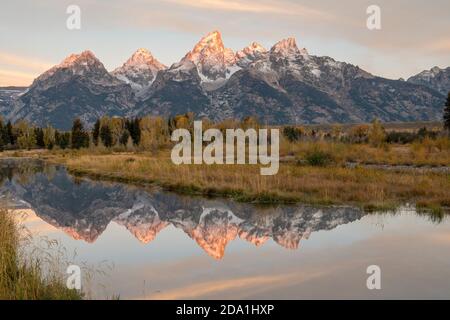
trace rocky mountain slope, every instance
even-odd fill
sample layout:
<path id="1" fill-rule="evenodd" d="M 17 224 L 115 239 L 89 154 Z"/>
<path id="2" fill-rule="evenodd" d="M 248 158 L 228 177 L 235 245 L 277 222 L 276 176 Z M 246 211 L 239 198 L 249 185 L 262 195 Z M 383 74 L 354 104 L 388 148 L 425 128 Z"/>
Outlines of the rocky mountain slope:
<path id="1" fill-rule="evenodd" d="M 450 91 L 450 67 L 446 68 L 447 69 L 442 69 L 438 67 L 435 67 L 430 70 L 426 70 L 406 80 L 411 83 L 423 85 L 435 90 L 439 92 L 444 95 L 447 95 Z"/>
<path id="2" fill-rule="evenodd" d="M 24 94 L 18 98 L 12 111 L 8 116 L 12 121 L 24 119 L 41 126 L 49 124 L 61 129 L 70 129 L 74 117 L 80 117 L 85 123 L 92 124 L 99 117 L 106 115 L 125 115 L 129 113 L 134 105 L 134 95 L 130 85 L 112 76 L 91 51 L 85 51 L 80 54 L 75 54 L 68 57 L 60 64 L 47 71 L 38 77 Z"/>
<path id="3" fill-rule="evenodd" d="M 20 94 L 24 93 L 27 89 L 26 87 L 0 87 L 0 115 L 3 116 L 7 115 L 11 112 L 15 101 L 16 101 Z"/>
<path id="4" fill-rule="evenodd" d="M 200 116 L 205 116 L 213 120 L 221 120 L 232 117 L 241 118 L 248 116 L 257 116 L 261 122 L 273 124 L 305 123 L 365 122 L 378 118 L 384 121 L 397 121 L 438 120 L 442 114 L 443 95 L 425 86 L 377 77 L 351 64 L 336 61 L 329 57 L 319 57 L 310 55 L 307 50 L 298 48 L 295 39 L 289 38 L 276 43 L 269 51 L 255 43 L 235 54 L 233 59 L 220 59 L 218 77 L 209 78 L 202 75 L 203 67 L 196 67 L 196 63 L 188 64 L 185 59 L 160 74 L 145 99 L 139 102 L 135 111 L 136 115 L 152 114 L 165 116 L 190 111 Z M 206 53 L 199 61 L 206 61 L 211 48 L 220 53 L 220 57 L 231 56 L 229 49 L 225 49 L 218 33 L 213 37 L 209 34 L 207 43 L 203 39 L 197 44 L 192 52 Z"/>
<path id="5" fill-rule="evenodd" d="M 268 50 L 255 42 L 236 53 L 225 47 L 220 32 L 214 31 L 204 37 L 178 62 L 167 68 L 154 58 L 148 50 L 140 49 L 120 68 L 108 73 L 99 60 L 89 51 L 71 56 L 36 79 L 27 92 L 15 98 L 13 104 L 5 109 L 11 111 L 6 116 L 12 120 L 25 119 L 41 125 L 51 124 L 62 129 L 69 128 L 74 117 L 80 117 L 89 125 L 102 115 L 117 116 L 143 116 L 148 114 L 166 116 L 192 112 L 198 117 L 207 117 L 213 120 L 254 116 L 264 123 L 274 124 L 327 123 L 353 123 L 368 122 L 377 117 L 383 121 L 428 121 L 441 119 L 448 83 L 448 70 L 433 69 L 405 81 L 387 79 L 373 75 L 352 64 L 336 61 L 332 58 L 310 55 L 306 49 L 297 46 L 296 40 L 292 38 L 281 40 Z"/>
<path id="6" fill-rule="evenodd" d="M 159 71 L 168 68 L 152 56 L 152 54 L 146 49 L 141 48 L 136 51 L 123 65 L 112 72 L 112 75 L 121 80 L 131 85 L 137 96 L 139 96 L 147 91 L 155 79 Z"/>

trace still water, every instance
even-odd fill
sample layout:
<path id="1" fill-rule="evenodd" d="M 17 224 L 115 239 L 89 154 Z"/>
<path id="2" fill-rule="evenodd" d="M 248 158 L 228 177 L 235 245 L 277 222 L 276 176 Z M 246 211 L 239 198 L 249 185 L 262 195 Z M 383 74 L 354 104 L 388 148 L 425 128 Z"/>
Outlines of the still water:
<path id="1" fill-rule="evenodd" d="M 117 183 L 108 183 L 72 177 L 62 166 L 48 165 L 38 161 L 5 159 L 0 161 L 0 196 L 19 214 L 26 213 L 24 224 L 36 238 L 45 237 L 57 240 L 68 253 L 72 252 L 75 263 L 104 271 L 96 275 L 89 274 L 89 290 L 94 298 L 103 298 L 119 294 L 121 299 L 307 299 L 316 298 L 333 299 L 450 298 L 450 220 L 446 217 L 435 217 L 418 213 L 411 207 L 405 206 L 392 213 L 366 213 L 351 207 L 313 207 L 305 205 L 262 207 L 225 200 L 183 196 L 153 188 L 135 187 Z M 367 268 L 370 264 L 381 267 L 381 290 L 368 290 L 367 285 Z"/>

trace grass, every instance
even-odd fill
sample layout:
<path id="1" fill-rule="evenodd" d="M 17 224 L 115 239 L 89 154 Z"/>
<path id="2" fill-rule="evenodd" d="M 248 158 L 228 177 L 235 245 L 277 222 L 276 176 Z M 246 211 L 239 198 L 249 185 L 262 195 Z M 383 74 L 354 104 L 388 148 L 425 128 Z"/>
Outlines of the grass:
<path id="1" fill-rule="evenodd" d="M 57 270 L 53 268 L 48 269 L 47 266 L 52 265 L 52 258 L 48 255 L 41 255 L 36 257 L 28 252 L 23 252 L 23 246 L 26 239 L 20 226 L 7 210 L 1 209 L 0 212 L 0 300 L 77 300 L 82 299 L 82 294 L 74 290 L 70 290 L 66 287 L 63 274 Z"/>
<path id="2" fill-rule="evenodd" d="M 281 163 L 279 173 L 274 176 L 261 176 L 259 172 L 260 165 L 190 165 L 174 166 L 169 157 L 171 149 L 160 149 L 156 153 L 134 152 L 114 152 L 110 149 L 102 148 L 93 148 L 77 150 L 25 151 L 3 154 L 22 157 L 26 156 L 37 157 L 66 165 L 72 173 L 97 178 L 137 184 L 155 184 L 169 190 L 190 194 L 230 197 L 237 200 L 264 203 L 287 203 L 302 202 L 314 204 L 351 204 L 361 206 L 368 210 L 391 209 L 406 202 L 416 204 L 418 208 L 435 211 L 446 210 L 450 207 L 450 174 L 443 172 L 434 172 L 414 170 L 397 171 L 359 166 L 348 168 L 349 161 L 364 164 L 410 165 L 419 166 L 450 166 L 450 139 L 445 137 L 434 139 L 426 138 L 419 142 L 405 145 L 397 145 L 385 144 L 379 147 L 374 147 L 367 144 L 355 144 L 326 141 L 305 141 L 292 143 L 282 138 L 280 148 Z"/>
<path id="3" fill-rule="evenodd" d="M 413 165 L 416 166 L 450 166 L 450 139 L 444 137 L 434 140 L 426 138 L 422 141 L 406 145 L 395 145 L 385 144 L 380 147 L 374 147 L 367 144 L 353 144 L 327 141 L 311 142 L 291 143 L 284 140 L 280 147 L 280 156 L 292 155 L 299 159 L 307 159 L 309 154 L 316 152 L 319 150 L 323 153 L 332 155 L 335 163 L 340 164 L 344 164 L 347 162 L 355 162 L 363 164 Z"/>
<path id="4" fill-rule="evenodd" d="M 175 166 L 168 157 L 142 154 L 76 155 L 71 154 L 52 158 L 55 162 L 64 163 L 73 174 L 86 175 L 95 178 L 112 180 L 129 183 L 159 185 L 166 189 L 184 193 L 211 196 L 225 196 L 241 201 L 264 203 L 287 203 L 302 202 L 314 204 L 353 204 L 371 208 L 392 208 L 406 202 L 418 203 L 423 208 L 433 208 L 450 207 L 450 178 L 448 174 L 417 172 L 395 172 L 365 168 L 348 168 L 337 166 L 327 166 L 321 167 L 297 165 L 293 163 L 281 163 L 279 173 L 273 176 L 260 176 L 259 165 L 189 165 Z"/>

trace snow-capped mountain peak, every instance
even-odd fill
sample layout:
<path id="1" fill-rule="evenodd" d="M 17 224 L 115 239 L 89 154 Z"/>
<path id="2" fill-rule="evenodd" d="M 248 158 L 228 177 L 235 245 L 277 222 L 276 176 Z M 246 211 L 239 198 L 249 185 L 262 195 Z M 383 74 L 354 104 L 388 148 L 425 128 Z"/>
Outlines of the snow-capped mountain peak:
<path id="1" fill-rule="evenodd" d="M 426 70 L 418 74 L 422 77 L 422 78 L 430 80 L 430 79 L 435 77 L 443 70 L 436 66 L 430 69 L 431 70 Z"/>
<path id="2" fill-rule="evenodd" d="M 267 50 L 259 44 L 255 42 L 253 42 L 253 43 L 241 50 L 236 53 L 236 56 L 237 64 L 242 67 L 246 67 L 247 66 L 251 63 L 262 58 L 267 52 Z"/>
<path id="3" fill-rule="evenodd" d="M 79 54 L 72 54 L 65 58 L 60 64 L 56 65 L 45 72 L 36 79 L 34 83 L 44 81 L 50 78 L 58 72 L 65 69 L 68 76 L 77 75 L 81 76 L 94 71 L 94 73 L 101 73 L 106 72 L 103 65 L 96 57 L 91 51 L 87 50 Z"/>
<path id="4" fill-rule="evenodd" d="M 152 54 L 149 50 L 144 48 L 140 48 L 126 61 L 124 65 L 127 66 L 141 66 L 146 67 L 144 66 L 154 67 L 159 70 L 167 68 L 166 67 L 166 66 L 159 62 Z"/>
<path id="5" fill-rule="evenodd" d="M 65 58 L 60 64 L 56 66 L 61 68 L 66 67 L 70 67 L 77 64 L 81 64 L 97 62 L 99 61 L 95 56 L 90 50 L 86 50 L 78 54 L 72 54 Z"/>
<path id="6" fill-rule="evenodd" d="M 115 77 L 131 85 L 131 86 L 138 96 L 149 88 L 155 79 L 158 72 L 167 68 L 166 66 L 161 63 L 153 56 L 149 50 L 142 48 L 140 48 L 120 67 L 114 70 L 112 73 Z"/>
<path id="7" fill-rule="evenodd" d="M 235 54 L 239 57 L 251 55 L 253 55 L 257 53 L 264 53 L 268 51 L 263 47 L 263 46 L 256 42 L 252 42 L 250 45 L 239 51 Z"/>
<path id="8" fill-rule="evenodd" d="M 77 54 L 72 54 L 67 57 L 59 64 L 54 66 L 36 78 L 30 88 L 40 87 L 41 90 L 55 85 L 67 82 L 80 77 L 85 78 L 89 82 L 100 84 L 107 86 L 113 86 L 119 84 L 120 82 L 109 74 L 100 60 L 91 51 L 87 50 Z"/>
<path id="9" fill-rule="evenodd" d="M 134 105 L 135 100 L 130 86 L 112 76 L 90 50 L 77 54 L 73 54 L 64 59 L 61 63 L 51 68 L 35 79 L 28 89 L 16 102 L 8 117 L 13 121 L 23 119 L 44 127 L 50 123 L 59 128 L 66 130 L 70 128 L 75 117 L 79 117 L 84 122 L 90 124 L 100 117 L 107 114 L 122 115 Z"/>
<path id="10" fill-rule="evenodd" d="M 409 78 L 408 82 L 421 85 L 424 85 L 432 89 L 437 91 L 446 96 L 449 91 L 450 85 L 450 67 L 443 69 L 436 66 L 428 70 L 423 71 L 416 75 Z"/>
<path id="11" fill-rule="evenodd" d="M 284 39 L 275 44 L 271 49 L 271 54 L 274 54 L 278 56 L 289 57 L 299 55 L 308 55 L 308 51 L 305 48 L 301 49 L 298 48 L 295 38 L 290 38 Z"/>
<path id="12" fill-rule="evenodd" d="M 205 36 L 194 46 L 193 50 L 186 55 L 186 58 L 196 64 L 200 62 L 205 58 L 215 54 L 222 54 L 225 50 L 220 31 L 214 31 L 209 33 Z"/>
<path id="13" fill-rule="evenodd" d="M 227 78 L 235 71 L 236 61 L 235 54 L 231 49 L 225 48 L 219 31 L 213 31 L 204 36 L 194 47 L 192 51 L 188 52 L 181 62 L 181 64 L 188 62 L 192 62 L 197 68 L 199 75 L 203 82 L 211 82 Z M 175 66 L 179 67 L 179 63 Z"/>

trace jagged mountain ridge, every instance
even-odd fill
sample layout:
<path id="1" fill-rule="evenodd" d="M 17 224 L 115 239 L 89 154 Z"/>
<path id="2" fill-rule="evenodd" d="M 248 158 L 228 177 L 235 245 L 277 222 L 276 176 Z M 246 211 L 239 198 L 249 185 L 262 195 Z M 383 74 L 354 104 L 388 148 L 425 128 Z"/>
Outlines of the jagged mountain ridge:
<path id="1" fill-rule="evenodd" d="M 32 84 L 27 91 L 18 97 L 13 109 L 7 117 L 13 121 L 24 120 L 44 127 L 49 124 L 61 129 L 70 129 L 74 117 L 79 117 L 86 123 L 91 124 L 98 118 L 106 114 L 124 116 L 129 113 L 135 102 L 134 94 L 131 86 L 111 75 L 91 51 L 85 51 L 80 54 L 73 54 L 62 61 L 59 65 L 55 66 L 38 77 Z"/>
<path id="2" fill-rule="evenodd" d="M 0 87 L 0 115 L 4 116 L 10 113 L 13 107 L 15 100 L 17 100 L 18 96 L 25 92 L 28 89 L 25 87 Z"/>
<path id="3" fill-rule="evenodd" d="M 410 77 L 407 81 L 411 83 L 422 85 L 426 86 L 439 92 L 444 95 L 447 95 L 450 91 L 450 67 L 446 68 L 447 69 L 442 69 L 436 66 L 430 70 L 426 70 L 414 76 Z"/>
<path id="4" fill-rule="evenodd" d="M 164 90 L 155 90 L 143 101 L 138 104 L 136 114 L 174 115 L 182 110 L 193 112 L 200 116 L 205 116 L 213 120 L 221 120 L 232 117 L 241 118 L 248 116 L 257 116 L 261 122 L 272 124 L 306 123 L 359 122 L 367 122 L 377 118 L 387 121 L 437 120 L 441 118 L 443 97 L 438 93 L 424 86 L 376 77 L 356 66 L 336 61 L 329 57 L 319 57 L 310 55 L 306 49 L 299 49 L 294 38 L 288 38 L 277 43 L 268 52 L 260 48 L 257 57 L 232 74 L 228 80 L 213 90 L 208 90 L 200 77 L 179 78 L 176 83 L 166 80 L 158 87 Z M 165 74 L 160 72 L 160 78 L 164 80 Z M 245 57 L 240 61 L 249 61 Z"/>
<path id="5" fill-rule="evenodd" d="M 23 118 L 41 125 L 49 123 L 59 128 L 68 129 L 74 116 L 79 116 L 90 125 L 98 116 L 143 116 L 148 114 L 167 116 L 192 112 L 198 117 L 207 117 L 214 120 L 255 116 L 262 122 L 270 124 L 367 122 L 377 118 L 383 121 L 422 121 L 441 120 L 446 83 L 441 76 L 433 78 L 443 82 L 440 86 L 433 82 L 415 80 L 407 81 L 391 80 L 375 76 L 353 65 L 330 58 L 310 55 L 306 49 L 300 49 L 293 38 L 281 40 L 268 50 L 255 42 L 236 53 L 224 46 L 220 32 L 214 31 L 204 37 L 178 62 L 167 68 L 154 58 L 148 50 L 140 49 L 121 67 L 109 74 L 91 52 L 92 68 L 86 68 L 85 61 L 76 57 L 84 54 L 72 56 L 64 60 L 76 65 L 69 68 L 65 62 L 41 75 L 25 93 L 17 98 L 13 110 L 6 116 L 14 120 Z"/>
<path id="6" fill-rule="evenodd" d="M 120 67 L 114 70 L 111 74 L 117 78 L 131 85 L 137 96 L 144 94 L 148 90 L 155 79 L 158 72 L 167 68 L 166 66 L 161 63 L 146 49 L 140 48 Z"/>

